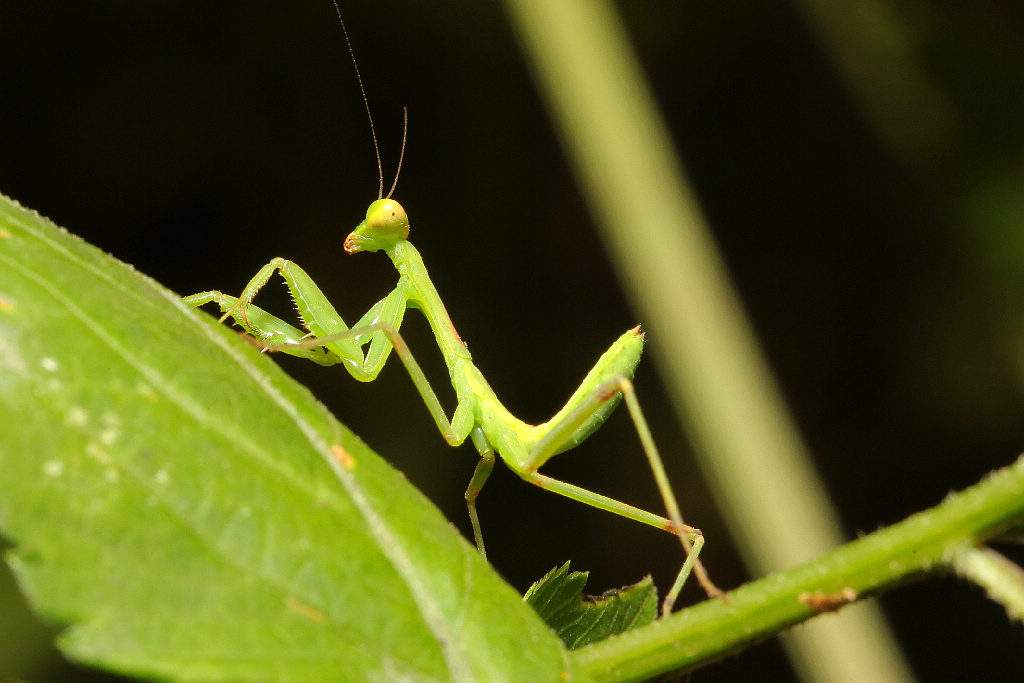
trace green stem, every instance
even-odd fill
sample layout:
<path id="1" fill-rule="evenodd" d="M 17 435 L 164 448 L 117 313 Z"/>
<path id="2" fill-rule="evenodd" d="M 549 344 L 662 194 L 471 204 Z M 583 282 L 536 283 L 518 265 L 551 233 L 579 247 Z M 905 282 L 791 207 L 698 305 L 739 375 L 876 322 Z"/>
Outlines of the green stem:
<path id="1" fill-rule="evenodd" d="M 948 568 L 965 547 L 976 546 L 1024 520 L 1024 456 L 1012 465 L 995 472 L 976 485 L 909 519 L 850 543 L 800 567 L 752 582 L 730 593 L 728 604 L 713 599 L 649 625 L 577 650 L 574 655 L 581 669 L 598 681 L 624 681 L 645 679 L 667 671 L 685 671 L 777 633 L 791 625 L 808 619 L 824 609 L 838 607 L 850 599 L 876 593 L 922 573 Z"/>

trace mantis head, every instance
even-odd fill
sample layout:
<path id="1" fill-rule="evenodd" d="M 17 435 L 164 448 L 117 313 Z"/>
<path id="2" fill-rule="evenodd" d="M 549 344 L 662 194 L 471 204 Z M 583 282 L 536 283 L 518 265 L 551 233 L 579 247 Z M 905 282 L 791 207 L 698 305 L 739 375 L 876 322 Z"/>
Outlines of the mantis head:
<path id="1" fill-rule="evenodd" d="M 368 208 L 365 219 L 344 240 L 344 250 L 349 254 L 367 251 L 389 250 L 400 242 L 407 239 L 410 231 L 409 221 L 405 209 L 396 201 L 389 198 L 375 200 Z"/>

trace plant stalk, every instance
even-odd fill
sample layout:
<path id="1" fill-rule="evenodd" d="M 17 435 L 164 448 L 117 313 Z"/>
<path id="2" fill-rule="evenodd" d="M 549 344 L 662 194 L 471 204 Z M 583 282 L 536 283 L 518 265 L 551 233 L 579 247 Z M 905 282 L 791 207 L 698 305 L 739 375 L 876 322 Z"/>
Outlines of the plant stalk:
<path id="1" fill-rule="evenodd" d="M 573 652 L 578 665 L 596 681 L 628 681 L 645 679 L 669 671 L 686 671 L 775 634 L 786 627 L 923 574 L 948 570 L 965 549 L 985 542 L 1024 520 L 1024 455 L 1013 464 L 989 475 L 976 485 L 904 521 L 847 544 L 814 561 L 747 584 L 728 594 L 729 601 L 710 600 L 653 623 Z"/>

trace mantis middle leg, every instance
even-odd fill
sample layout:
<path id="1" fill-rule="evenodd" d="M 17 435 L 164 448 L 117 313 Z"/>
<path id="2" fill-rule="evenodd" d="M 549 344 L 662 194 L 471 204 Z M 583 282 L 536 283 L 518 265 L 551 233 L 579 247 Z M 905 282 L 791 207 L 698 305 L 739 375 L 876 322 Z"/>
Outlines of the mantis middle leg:
<path id="1" fill-rule="evenodd" d="M 450 421 L 425 375 L 398 331 L 387 323 L 377 322 L 364 327 L 356 327 L 332 337 L 306 340 L 298 343 L 268 348 L 273 351 L 288 351 L 319 345 L 329 346 L 339 338 L 357 336 L 364 337 L 369 333 L 378 333 L 387 340 L 402 362 L 444 438 L 450 445 L 457 446 L 470 436 L 481 458 L 464 493 L 476 545 L 482 556 L 486 559 L 486 552 L 475 501 L 492 471 L 496 458 L 493 448 L 480 428 L 475 425 L 471 402 L 462 396 Z M 375 373 L 379 371 L 379 367 L 367 369 Z"/>

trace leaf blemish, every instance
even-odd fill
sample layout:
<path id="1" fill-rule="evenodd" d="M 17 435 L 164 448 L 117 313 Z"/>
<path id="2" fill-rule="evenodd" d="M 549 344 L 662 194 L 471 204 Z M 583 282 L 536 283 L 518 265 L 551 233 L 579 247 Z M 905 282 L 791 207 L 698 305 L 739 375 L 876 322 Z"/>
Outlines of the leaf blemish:
<path id="1" fill-rule="evenodd" d="M 323 623 L 325 620 L 325 615 L 318 610 L 300 601 L 293 596 L 289 596 L 286 601 L 286 605 L 288 609 L 306 618 L 315 623 Z"/>
<path id="2" fill-rule="evenodd" d="M 5 313 L 10 312 L 14 310 L 14 303 L 8 299 L 4 297 L 0 296 L 0 311 Z"/>
<path id="3" fill-rule="evenodd" d="M 69 426 L 82 427 L 88 423 L 88 413 L 81 407 L 75 406 L 68 411 L 65 417 L 65 424 Z"/>
<path id="4" fill-rule="evenodd" d="M 59 369 L 59 365 L 56 359 L 49 357 L 45 357 L 40 360 L 40 367 L 44 370 L 51 372 L 55 372 Z"/>
<path id="5" fill-rule="evenodd" d="M 164 469 L 160 469 L 155 473 L 154 477 L 155 481 L 159 484 L 164 485 L 168 483 L 170 478 L 168 472 Z"/>
<path id="6" fill-rule="evenodd" d="M 356 461 L 352 455 L 342 446 L 339 444 L 333 444 L 330 448 L 333 455 L 338 462 L 347 470 L 352 471 L 356 466 Z"/>
<path id="7" fill-rule="evenodd" d="M 99 438 L 103 444 L 109 446 L 114 444 L 119 435 L 118 430 L 111 428 L 107 428 L 100 433 Z"/>
<path id="8" fill-rule="evenodd" d="M 108 453 L 96 442 L 90 442 L 85 449 L 85 453 L 95 460 L 101 463 L 101 464 L 110 465 L 111 461 Z"/>
<path id="9" fill-rule="evenodd" d="M 158 397 L 153 388 L 146 384 L 141 382 L 136 385 L 136 392 L 146 400 L 150 402 L 156 402 Z"/>
<path id="10" fill-rule="evenodd" d="M 0 368 L 7 369 L 22 375 L 27 374 L 27 368 L 16 347 L 5 338 L 0 337 Z"/>
<path id="11" fill-rule="evenodd" d="M 857 599 L 858 595 L 857 591 L 851 587 L 846 587 L 841 590 L 834 593 L 825 593 L 821 591 L 799 593 L 798 601 L 817 612 L 835 611 L 845 605 L 853 602 Z"/>
<path id="12" fill-rule="evenodd" d="M 64 467 L 63 463 L 55 458 L 46 462 L 43 467 L 43 471 L 46 476 L 53 478 L 59 477 L 63 473 Z"/>

